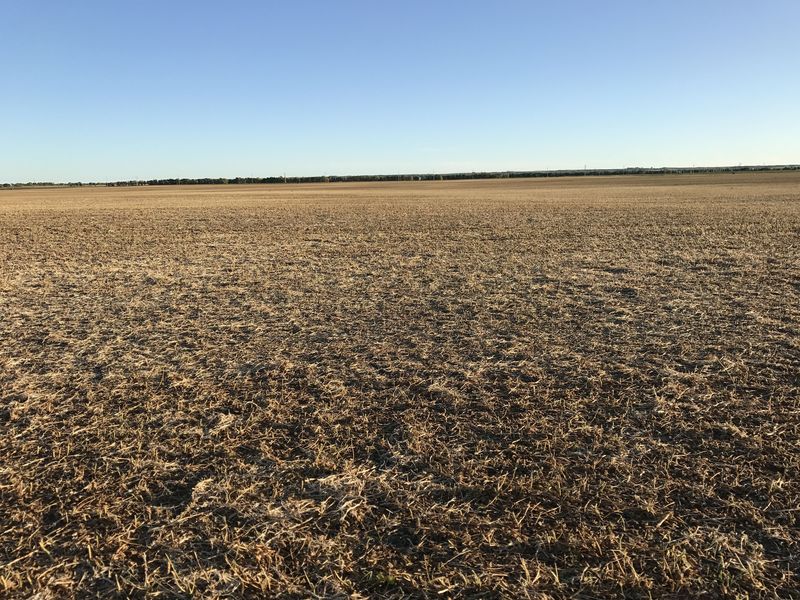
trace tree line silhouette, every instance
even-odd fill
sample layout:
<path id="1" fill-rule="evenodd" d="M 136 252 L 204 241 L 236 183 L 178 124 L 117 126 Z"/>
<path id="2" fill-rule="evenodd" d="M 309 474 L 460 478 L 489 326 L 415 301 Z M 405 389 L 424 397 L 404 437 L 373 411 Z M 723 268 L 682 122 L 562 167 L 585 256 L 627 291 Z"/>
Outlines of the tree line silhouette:
<path id="1" fill-rule="evenodd" d="M 707 173 L 729 173 L 763 171 L 786 171 L 800 170 L 800 165 L 769 165 L 765 166 L 701 167 L 672 167 L 650 168 L 636 167 L 612 169 L 573 169 L 538 171 L 517 171 L 465 172 L 438 174 L 432 173 L 410 174 L 362 175 L 331 175 L 296 177 L 277 176 L 265 177 L 205 178 L 175 178 L 102 182 L 71 182 L 65 183 L 43 182 L 11 183 L 0 184 L 2 188 L 34 187 L 131 186 L 176 185 L 227 185 L 250 184 L 300 184 L 304 183 L 410 181 L 460 180 L 479 179 L 568 177 L 585 176 L 641 175 Z"/>

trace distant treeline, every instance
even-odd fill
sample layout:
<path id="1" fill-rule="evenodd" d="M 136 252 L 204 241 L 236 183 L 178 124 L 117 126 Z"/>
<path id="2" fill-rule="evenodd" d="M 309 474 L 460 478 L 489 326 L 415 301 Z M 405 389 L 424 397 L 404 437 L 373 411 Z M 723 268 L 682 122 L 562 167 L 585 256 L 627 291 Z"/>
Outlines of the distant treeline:
<path id="1" fill-rule="evenodd" d="M 237 184 L 287 184 L 345 182 L 420 181 L 518 178 L 585 176 L 702 173 L 790 170 L 800 170 L 800 165 L 781 165 L 775 166 L 698 167 L 686 168 L 650 168 L 594 169 L 539 171 L 466 172 L 441 174 L 413 174 L 322 176 L 294 177 L 256 177 L 181 179 L 162 179 L 108 183 L 109 186 L 165 185 L 195 185 L 212 184 L 216 185 Z"/>
<path id="2" fill-rule="evenodd" d="M 636 167 L 617 169 L 582 169 L 531 171 L 473 172 L 436 174 L 351 175 L 342 176 L 272 177 L 201 178 L 195 179 L 181 178 L 121 181 L 102 183 L 71 182 L 67 183 L 35 182 L 8 184 L 0 184 L 4 188 L 31 187 L 128 186 L 181 185 L 291 184 L 306 183 L 353 182 L 408 181 L 461 180 L 480 179 L 566 177 L 587 176 L 642 175 L 707 173 L 727 173 L 769 171 L 791 171 L 800 170 L 800 165 L 774 165 L 770 166 L 689 167 L 674 167 L 646 168 Z"/>
<path id="3" fill-rule="evenodd" d="M 0 184 L 0 188 L 4 188 L 9 189 L 9 188 L 32 187 L 72 187 L 95 186 L 105 186 L 109 184 L 102 182 L 93 182 L 91 183 L 77 182 L 59 183 L 49 182 L 28 182 L 24 183 L 6 183 Z"/>

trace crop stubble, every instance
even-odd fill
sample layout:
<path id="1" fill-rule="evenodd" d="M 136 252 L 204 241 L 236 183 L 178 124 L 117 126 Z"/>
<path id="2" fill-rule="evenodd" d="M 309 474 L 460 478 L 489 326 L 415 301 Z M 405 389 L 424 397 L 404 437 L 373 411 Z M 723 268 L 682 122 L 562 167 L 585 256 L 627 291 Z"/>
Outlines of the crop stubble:
<path id="1" fill-rule="evenodd" d="M 800 174 L 729 175 L 323 185 L 49 189 L 0 192 L 0 596 L 101 597 L 405 596 L 436 595 L 537 597 L 660 596 L 796 597 L 800 581 L 800 375 Z"/>

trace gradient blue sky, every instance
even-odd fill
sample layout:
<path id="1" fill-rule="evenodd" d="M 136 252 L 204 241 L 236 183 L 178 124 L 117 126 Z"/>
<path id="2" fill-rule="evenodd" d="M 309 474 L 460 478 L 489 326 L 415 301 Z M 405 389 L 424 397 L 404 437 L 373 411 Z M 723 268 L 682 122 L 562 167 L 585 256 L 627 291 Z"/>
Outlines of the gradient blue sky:
<path id="1" fill-rule="evenodd" d="M 402 1 L 87 1 L 0 0 L 0 181 L 94 181 L 172 177 L 301 175 L 683 165 L 800 163 L 800 4 L 797 0 L 733 1 Z"/>

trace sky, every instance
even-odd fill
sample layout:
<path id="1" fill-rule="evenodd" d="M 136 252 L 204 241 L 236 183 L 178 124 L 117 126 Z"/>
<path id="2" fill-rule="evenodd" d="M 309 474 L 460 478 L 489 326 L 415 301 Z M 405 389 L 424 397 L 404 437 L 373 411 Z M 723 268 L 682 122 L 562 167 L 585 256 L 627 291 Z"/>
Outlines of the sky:
<path id="1" fill-rule="evenodd" d="M 292 176 L 477 171 L 800 163 L 800 3 L 796 0 L 609 1 L 425 0 L 381 1 L 124 0 L 0 0 L 0 182 L 55 181 L 104 181 L 177 177 Z"/>

